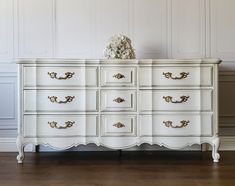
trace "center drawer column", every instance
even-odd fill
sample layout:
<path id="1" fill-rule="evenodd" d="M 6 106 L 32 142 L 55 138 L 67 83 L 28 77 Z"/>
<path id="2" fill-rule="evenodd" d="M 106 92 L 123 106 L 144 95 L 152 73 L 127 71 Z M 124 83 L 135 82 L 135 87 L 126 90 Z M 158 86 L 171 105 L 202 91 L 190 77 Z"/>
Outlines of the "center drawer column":
<path id="1" fill-rule="evenodd" d="M 101 90 L 100 95 L 100 109 L 101 113 L 100 122 L 100 127 L 101 143 L 108 147 L 116 149 L 120 149 L 127 148 L 132 145 L 136 143 L 137 129 L 137 85 L 136 87 L 137 79 L 137 66 L 135 62 L 125 62 L 125 67 L 119 63 L 114 63 L 108 64 L 102 64 L 100 72 L 100 83 Z"/>

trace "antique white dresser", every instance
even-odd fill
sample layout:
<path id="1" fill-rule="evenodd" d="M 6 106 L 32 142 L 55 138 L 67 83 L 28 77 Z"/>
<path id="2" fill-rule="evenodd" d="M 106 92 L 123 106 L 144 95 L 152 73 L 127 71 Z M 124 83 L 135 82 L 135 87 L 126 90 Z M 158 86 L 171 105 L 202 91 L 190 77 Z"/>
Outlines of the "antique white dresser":
<path id="1" fill-rule="evenodd" d="M 24 158 L 24 148 L 25 144 L 44 145 L 56 149 L 66 149 L 83 144 L 93 143 L 114 149 L 124 149 L 145 143 L 156 144 L 172 149 L 178 149 L 195 144 L 209 143 L 212 147 L 212 155 L 214 162 L 218 162 L 220 157 L 218 153 L 219 144 L 218 127 L 218 69 L 219 59 L 175 60 L 168 59 L 148 60 L 62 60 L 44 60 L 22 60 L 18 61 L 19 79 L 19 120 L 17 144 L 19 153 L 17 157 L 18 163 L 22 163 Z"/>

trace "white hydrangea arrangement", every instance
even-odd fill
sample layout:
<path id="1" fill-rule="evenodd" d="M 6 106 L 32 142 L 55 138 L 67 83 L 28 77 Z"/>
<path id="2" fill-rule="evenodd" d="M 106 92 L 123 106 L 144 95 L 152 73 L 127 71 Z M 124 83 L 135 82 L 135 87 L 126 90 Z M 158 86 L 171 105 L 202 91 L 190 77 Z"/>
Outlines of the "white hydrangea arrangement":
<path id="1" fill-rule="evenodd" d="M 104 50 L 104 57 L 108 59 L 134 59 L 136 58 L 135 51 L 131 44 L 131 40 L 126 36 L 124 35 L 118 34 L 111 37 L 108 45 Z"/>

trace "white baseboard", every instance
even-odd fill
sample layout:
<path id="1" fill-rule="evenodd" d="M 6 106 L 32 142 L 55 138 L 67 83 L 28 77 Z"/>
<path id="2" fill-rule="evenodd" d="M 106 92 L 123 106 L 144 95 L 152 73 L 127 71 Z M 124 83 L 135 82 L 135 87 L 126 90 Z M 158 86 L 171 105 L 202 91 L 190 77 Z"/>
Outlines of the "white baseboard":
<path id="1" fill-rule="evenodd" d="M 222 151 L 235 151 L 235 136 L 221 136 L 220 138 L 221 142 L 220 149 Z"/>
<path id="2" fill-rule="evenodd" d="M 0 138 L 0 152 L 15 152 L 17 151 L 16 144 L 16 139 L 14 138 Z"/>
<path id="3" fill-rule="evenodd" d="M 16 142 L 16 138 L 0 138 L 0 152 L 17 152 Z M 33 145 L 28 145 L 25 147 L 25 151 L 27 152 L 30 152 L 34 150 Z"/>
<path id="4" fill-rule="evenodd" d="M 16 138 L 0 138 L 0 152 L 17 152 L 16 143 Z M 235 136 L 224 136 L 220 137 L 221 140 L 220 151 L 235 151 Z M 25 151 L 31 152 L 35 150 L 33 145 L 27 145 L 25 149 Z M 81 150 L 87 151 L 85 150 L 91 150 L 91 149 L 83 147 Z M 196 150 L 196 148 L 192 148 L 192 150 Z M 133 150 L 135 150 L 136 149 L 134 147 Z M 136 150 L 139 150 L 138 147 Z M 96 147 L 95 150 L 97 150 Z M 189 150 L 188 147 L 187 150 Z M 160 149 L 155 149 L 158 150 Z M 152 150 L 154 150 L 153 148 Z"/>

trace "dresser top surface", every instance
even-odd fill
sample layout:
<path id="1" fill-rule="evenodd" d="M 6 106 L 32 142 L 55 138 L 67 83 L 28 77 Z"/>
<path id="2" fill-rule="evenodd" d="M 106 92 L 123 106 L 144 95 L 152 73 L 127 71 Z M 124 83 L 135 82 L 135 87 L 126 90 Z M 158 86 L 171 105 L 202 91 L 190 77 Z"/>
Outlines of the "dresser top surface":
<path id="1" fill-rule="evenodd" d="M 128 60 L 114 59 L 68 59 L 70 58 L 62 59 L 42 59 L 44 58 L 27 59 L 20 58 L 16 60 L 16 63 L 21 64 L 65 64 L 63 63 L 70 64 L 217 64 L 222 63 L 220 59 L 213 58 L 195 59 L 132 59 Z"/>

